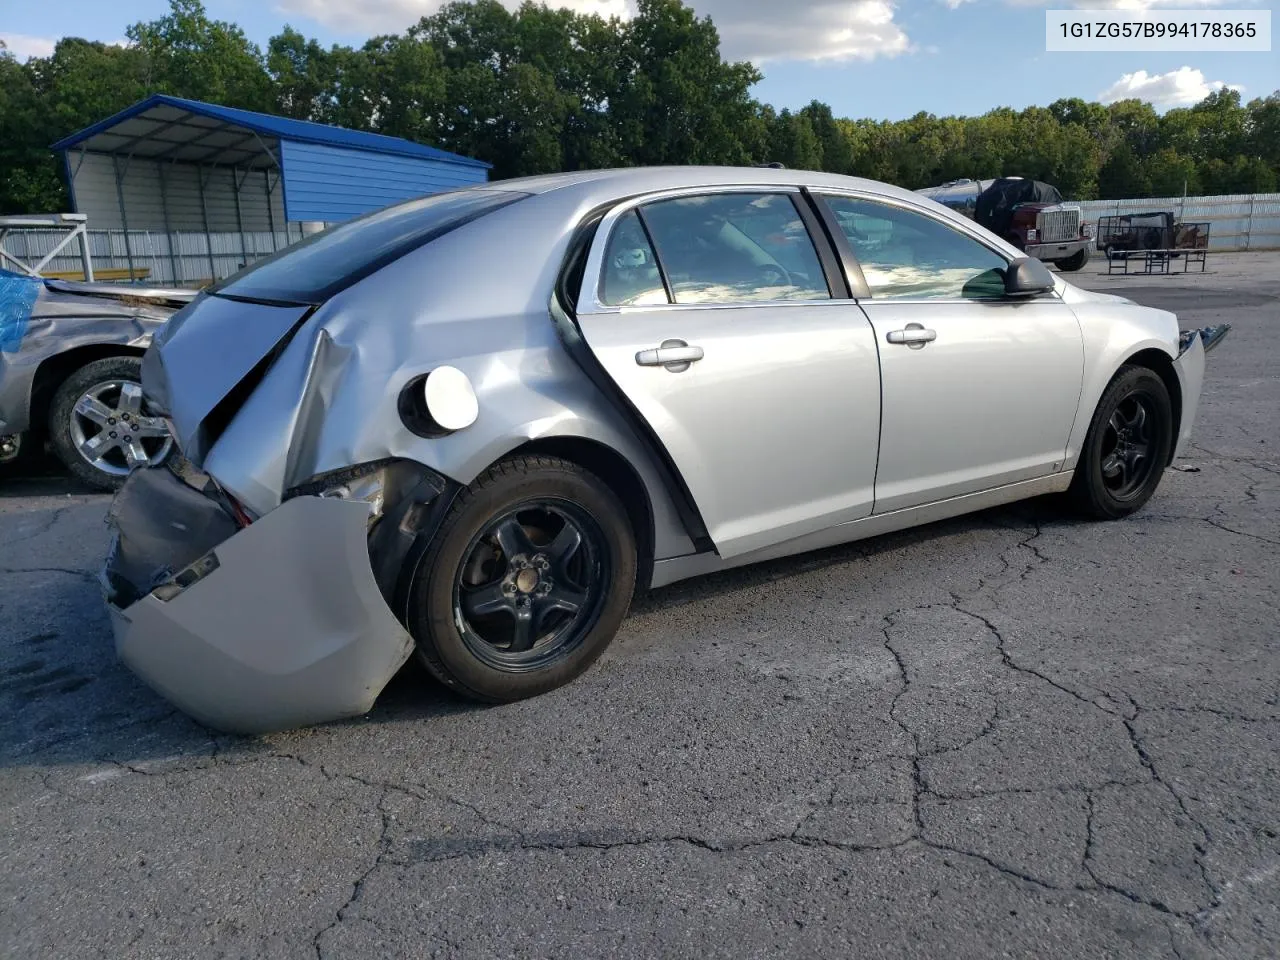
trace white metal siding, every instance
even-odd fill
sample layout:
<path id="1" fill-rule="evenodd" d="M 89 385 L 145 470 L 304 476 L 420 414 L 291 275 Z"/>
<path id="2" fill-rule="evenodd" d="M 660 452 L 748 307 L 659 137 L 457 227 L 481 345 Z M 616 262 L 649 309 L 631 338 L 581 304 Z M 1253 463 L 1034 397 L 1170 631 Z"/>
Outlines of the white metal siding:
<path id="1" fill-rule="evenodd" d="M 282 226 L 274 235 L 269 232 L 246 232 L 243 236 L 246 253 L 241 253 L 242 234 L 237 233 L 177 232 L 170 235 L 162 231 L 130 230 L 127 251 L 123 231 L 87 231 L 94 271 L 127 269 L 131 254 L 133 269 L 149 271 L 143 283 L 198 287 L 236 272 L 243 264 L 257 260 L 304 238 L 300 225 L 291 223 L 286 231 Z M 40 260 L 65 234 L 51 231 L 23 230 L 13 232 L 6 240 L 7 249 L 22 259 Z M 72 245 L 45 267 L 45 273 L 66 272 L 81 273 L 82 267 L 78 247 Z"/>
<path id="2" fill-rule="evenodd" d="M 488 169 L 456 163 L 289 141 L 281 141 L 281 157 L 286 187 L 286 208 L 290 220 L 339 222 L 394 203 L 425 195 L 488 181 Z"/>
<path id="3" fill-rule="evenodd" d="M 1280 193 L 1267 194 L 1086 201 L 1080 202 L 1086 221 L 1096 222 L 1101 216 L 1154 212 L 1172 212 L 1177 220 L 1185 222 L 1210 222 L 1209 250 L 1247 250 L 1274 249 L 1280 247 Z"/>
<path id="4" fill-rule="evenodd" d="M 282 189 L 278 170 L 250 170 L 220 167 L 211 168 L 171 162 L 121 158 L 100 154 L 86 154 L 82 162 L 74 151 L 68 156 L 73 177 L 76 212 L 87 214 L 90 228 L 120 230 L 127 218 L 129 230 L 166 231 L 165 207 L 168 211 L 168 228 L 176 232 L 206 230 L 213 232 L 238 232 L 235 183 L 239 182 L 241 220 L 245 232 L 270 232 L 272 215 L 276 231 L 283 231 L 286 223 Z M 121 217 L 115 172 L 118 164 L 126 217 Z M 200 200 L 203 179 L 204 207 Z M 268 185 L 272 210 L 268 211 Z"/>

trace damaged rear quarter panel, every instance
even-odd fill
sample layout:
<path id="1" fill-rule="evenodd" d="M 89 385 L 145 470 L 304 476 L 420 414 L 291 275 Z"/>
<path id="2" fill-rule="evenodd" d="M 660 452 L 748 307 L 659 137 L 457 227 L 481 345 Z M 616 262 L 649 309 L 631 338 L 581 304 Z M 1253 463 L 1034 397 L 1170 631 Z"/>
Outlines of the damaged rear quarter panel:
<path id="1" fill-rule="evenodd" d="M 659 558 L 694 552 L 674 508 L 647 455 L 621 417 L 572 360 L 559 339 L 549 309 L 552 292 L 572 231 L 587 210 L 553 192 L 530 197 L 431 242 L 342 292 L 319 308 L 303 325 L 209 451 L 203 467 L 253 511 L 262 515 L 280 503 L 287 490 L 321 473 L 386 458 L 412 459 L 465 486 L 501 456 L 533 439 L 577 436 L 598 442 L 620 453 L 636 470 L 648 490 L 654 517 L 654 549 Z M 405 428 L 398 413 L 398 395 L 408 382 L 446 363 L 468 374 L 479 398 L 479 417 L 471 427 L 438 439 L 423 439 Z"/>

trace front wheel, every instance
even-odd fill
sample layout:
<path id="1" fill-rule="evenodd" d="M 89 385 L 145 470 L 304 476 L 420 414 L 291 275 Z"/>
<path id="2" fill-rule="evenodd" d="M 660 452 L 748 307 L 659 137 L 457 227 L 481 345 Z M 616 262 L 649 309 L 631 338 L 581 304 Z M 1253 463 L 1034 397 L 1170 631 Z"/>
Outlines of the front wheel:
<path id="1" fill-rule="evenodd" d="M 1167 387 L 1158 375 L 1145 367 L 1125 366 L 1120 369 L 1102 396 L 1091 423 L 1070 490 L 1070 496 L 1079 510 L 1088 517 L 1105 520 L 1122 518 L 1139 510 L 1153 495 L 1171 458 L 1174 430 L 1172 407 Z"/>
<path id="2" fill-rule="evenodd" d="M 1072 256 L 1061 260 L 1057 260 L 1056 264 L 1060 271 L 1067 272 L 1073 272 L 1081 270 L 1089 261 L 1090 257 L 1088 248 L 1083 248 Z"/>
<path id="3" fill-rule="evenodd" d="M 173 451 L 173 442 L 163 421 L 148 408 L 141 391 L 141 359 L 131 356 L 115 356 L 91 362 L 72 373 L 56 390 L 50 407 L 49 436 L 54 451 L 72 474 L 89 485 L 108 491 L 118 489 L 133 468 L 162 463 Z"/>
<path id="4" fill-rule="evenodd" d="M 606 485 L 577 464 L 555 458 L 518 456 L 496 464 L 460 493 L 420 564 L 410 588 L 408 625 L 421 660 L 441 682 L 472 698 L 488 702 L 511 702 L 544 693 L 575 680 L 602 654 L 620 626 L 633 596 L 637 565 L 636 544 L 626 511 Z"/>

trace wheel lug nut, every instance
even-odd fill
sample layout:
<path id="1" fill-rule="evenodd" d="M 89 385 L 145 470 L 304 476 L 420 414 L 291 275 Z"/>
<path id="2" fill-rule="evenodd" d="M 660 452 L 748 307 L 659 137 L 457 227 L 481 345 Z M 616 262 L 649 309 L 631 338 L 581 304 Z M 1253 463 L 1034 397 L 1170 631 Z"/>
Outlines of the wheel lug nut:
<path id="1" fill-rule="evenodd" d="M 113 430 L 109 432 L 109 434 L 110 438 L 115 439 L 117 438 L 117 432 Z"/>
<path id="2" fill-rule="evenodd" d="M 108 423 L 109 425 L 113 425 L 116 423 L 116 419 L 113 417 L 109 417 L 108 419 Z"/>

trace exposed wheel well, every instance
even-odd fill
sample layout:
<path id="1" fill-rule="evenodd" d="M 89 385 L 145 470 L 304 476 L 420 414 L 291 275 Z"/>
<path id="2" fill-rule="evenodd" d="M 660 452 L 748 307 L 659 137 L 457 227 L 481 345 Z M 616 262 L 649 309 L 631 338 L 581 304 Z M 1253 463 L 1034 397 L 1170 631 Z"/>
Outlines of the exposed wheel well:
<path id="1" fill-rule="evenodd" d="M 1180 384 L 1172 361 L 1169 356 L 1160 350 L 1152 348 L 1139 352 L 1126 360 L 1125 365 L 1145 367 L 1160 376 L 1168 391 L 1171 401 L 1174 424 L 1173 439 L 1170 449 L 1171 460 L 1181 431 L 1183 403 Z"/>
<path id="2" fill-rule="evenodd" d="M 47 358 L 37 368 L 32 384 L 30 411 L 30 429 L 42 433 L 52 399 L 59 386 L 74 372 L 88 363 L 105 358 L 119 356 L 132 356 L 141 357 L 145 351 L 125 344 L 107 343 L 85 345 Z"/>
<path id="3" fill-rule="evenodd" d="M 647 490 L 636 471 L 624 457 L 608 446 L 586 438 L 557 437 L 534 440 L 511 452 L 515 455 L 542 454 L 558 457 L 578 464 L 596 475 L 609 486 L 625 507 L 635 535 L 638 553 L 637 586 L 641 589 L 647 589 L 651 580 L 654 554 L 653 513 Z"/>

